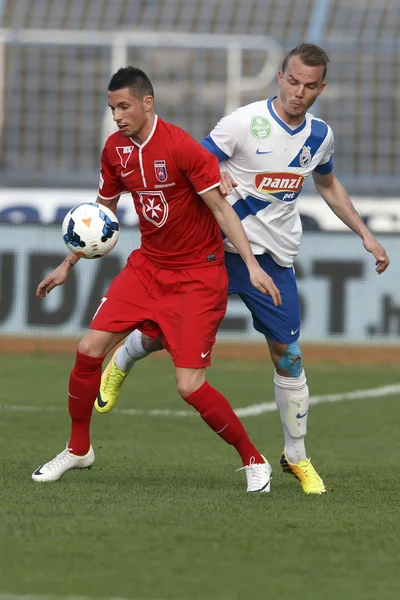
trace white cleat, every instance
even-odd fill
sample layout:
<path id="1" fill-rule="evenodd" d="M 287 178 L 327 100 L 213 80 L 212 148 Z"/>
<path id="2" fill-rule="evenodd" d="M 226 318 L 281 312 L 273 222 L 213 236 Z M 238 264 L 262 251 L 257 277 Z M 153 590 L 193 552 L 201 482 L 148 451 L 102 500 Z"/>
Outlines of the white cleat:
<path id="1" fill-rule="evenodd" d="M 272 469 L 266 458 L 262 456 L 265 462 L 255 464 L 253 458 L 251 463 L 247 466 L 242 467 L 236 471 L 245 470 L 247 481 L 247 492 L 261 492 L 266 493 L 270 492 L 270 484 Z"/>
<path id="2" fill-rule="evenodd" d="M 32 475 L 32 479 L 37 482 L 46 482 L 57 481 L 63 476 L 66 471 L 73 469 L 79 469 L 90 468 L 95 459 L 95 454 L 91 445 L 88 453 L 83 456 L 74 455 L 68 447 L 50 461 L 36 469 Z"/>

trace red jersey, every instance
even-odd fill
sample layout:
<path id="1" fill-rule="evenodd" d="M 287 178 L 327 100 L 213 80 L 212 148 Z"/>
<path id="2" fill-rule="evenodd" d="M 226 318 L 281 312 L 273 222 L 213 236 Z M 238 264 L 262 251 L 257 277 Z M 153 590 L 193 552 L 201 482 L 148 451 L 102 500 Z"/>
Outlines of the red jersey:
<path id="1" fill-rule="evenodd" d="M 212 213 L 199 195 L 219 186 L 220 176 L 218 160 L 183 130 L 176 126 L 165 122 L 156 116 L 152 131 L 146 141 L 141 145 L 117 132 L 108 138 L 102 153 L 99 197 L 109 200 L 127 191 L 131 193 L 138 216 L 141 235 L 141 252 L 154 263 L 163 268 L 179 269 L 199 266 L 221 264 L 225 259 L 220 229 Z"/>

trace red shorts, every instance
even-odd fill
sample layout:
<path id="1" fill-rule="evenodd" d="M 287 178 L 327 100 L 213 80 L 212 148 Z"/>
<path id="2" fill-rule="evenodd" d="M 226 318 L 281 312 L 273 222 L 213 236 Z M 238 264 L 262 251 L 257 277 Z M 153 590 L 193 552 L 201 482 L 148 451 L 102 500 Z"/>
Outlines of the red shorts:
<path id="1" fill-rule="evenodd" d="M 114 279 L 102 300 L 90 326 L 91 329 L 112 332 L 128 332 L 136 328 L 153 339 L 162 336 L 164 345 L 171 356 L 175 367 L 192 368 L 202 368 L 211 365 L 211 353 L 219 326 L 226 312 L 228 284 L 227 274 L 225 264 L 178 270 L 162 269 L 143 256 L 139 249 L 131 254 L 125 267 Z"/>

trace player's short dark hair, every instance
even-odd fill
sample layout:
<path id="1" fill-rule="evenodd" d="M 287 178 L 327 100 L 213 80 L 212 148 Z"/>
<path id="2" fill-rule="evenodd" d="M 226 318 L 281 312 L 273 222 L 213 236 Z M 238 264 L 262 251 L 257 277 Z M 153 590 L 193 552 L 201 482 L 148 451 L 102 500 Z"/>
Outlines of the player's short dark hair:
<path id="1" fill-rule="evenodd" d="M 133 95 L 139 98 L 143 98 L 145 96 L 152 96 L 154 99 L 154 89 L 147 75 L 141 70 L 131 66 L 120 68 L 112 77 L 108 86 L 108 91 L 113 92 L 125 88 L 129 88 L 132 94 Z"/>
<path id="2" fill-rule="evenodd" d="M 329 58 L 326 52 L 319 46 L 313 43 L 300 43 L 285 56 L 282 63 L 281 71 L 284 72 L 287 67 L 289 59 L 293 56 L 299 56 L 302 63 L 308 66 L 323 66 L 323 74 L 322 81 L 326 77 Z"/>

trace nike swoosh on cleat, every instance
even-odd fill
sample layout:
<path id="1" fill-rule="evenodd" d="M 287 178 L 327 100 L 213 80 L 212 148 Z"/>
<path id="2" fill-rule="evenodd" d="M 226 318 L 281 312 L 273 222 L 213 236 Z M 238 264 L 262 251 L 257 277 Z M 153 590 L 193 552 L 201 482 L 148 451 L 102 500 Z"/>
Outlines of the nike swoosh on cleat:
<path id="1" fill-rule="evenodd" d="M 296 418 L 300 419 L 306 416 L 308 412 L 308 410 L 303 414 L 302 415 L 299 413 L 297 413 Z"/>
<path id="2" fill-rule="evenodd" d="M 104 402 L 102 399 L 101 394 L 99 393 L 97 398 L 97 402 L 100 408 L 103 408 L 107 406 L 108 402 Z"/>
<path id="3" fill-rule="evenodd" d="M 268 154 L 274 152 L 272 151 L 260 151 L 258 148 L 256 151 L 256 154 L 263 155 Z"/>
<path id="4" fill-rule="evenodd" d="M 42 471 L 41 473 L 41 469 L 43 466 L 42 464 L 41 466 L 37 468 L 34 472 L 35 475 L 43 475 Z"/>

